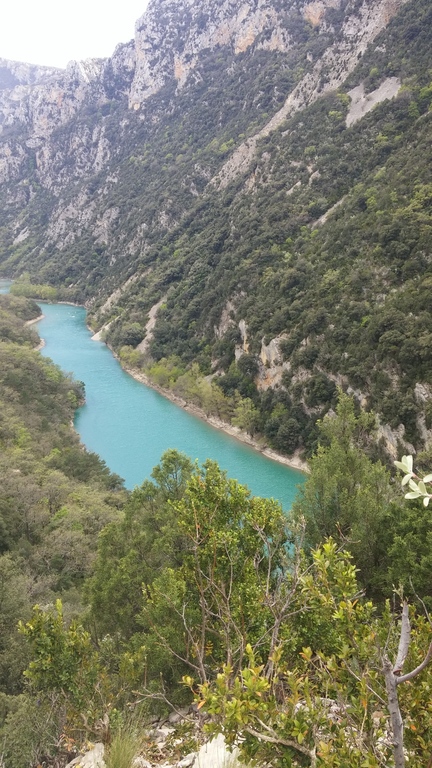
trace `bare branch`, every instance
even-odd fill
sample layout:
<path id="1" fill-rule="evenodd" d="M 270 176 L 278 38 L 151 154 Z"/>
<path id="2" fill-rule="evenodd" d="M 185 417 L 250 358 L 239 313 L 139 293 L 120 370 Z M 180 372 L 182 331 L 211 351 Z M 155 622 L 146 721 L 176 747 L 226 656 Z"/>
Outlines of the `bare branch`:
<path id="1" fill-rule="evenodd" d="M 417 593 L 414 588 L 413 583 L 411 577 L 410 579 L 410 584 L 413 591 L 413 593 L 415 597 L 421 604 L 423 608 L 426 618 L 428 622 L 431 626 L 432 628 L 432 621 L 431 617 L 423 600 Z"/>
<path id="2" fill-rule="evenodd" d="M 244 728 L 245 731 L 259 740 L 270 743 L 279 744 L 282 746 L 287 746 L 305 755 L 311 759 L 311 762 L 314 758 L 314 752 L 305 747 L 293 740 L 280 738 L 280 737 L 260 733 L 249 726 Z"/>
<path id="3" fill-rule="evenodd" d="M 393 749 L 395 768 L 404 768 L 405 764 L 405 759 L 403 745 L 403 722 L 400 710 L 397 691 L 397 684 L 398 678 L 393 672 L 393 666 L 388 657 L 384 655 L 383 662 L 383 670 L 385 678 L 388 701 L 387 705 L 390 715 L 392 733 Z"/>
<path id="4" fill-rule="evenodd" d="M 404 600 L 402 612 L 402 620 L 399 644 L 397 656 L 393 669 L 394 674 L 398 674 L 401 672 L 408 653 L 411 636 L 411 628 L 409 618 L 409 611 L 407 602 Z"/>
<path id="5" fill-rule="evenodd" d="M 388 704 L 377 692 L 377 691 L 368 684 L 363 676 L 361 679 L 348 664 L 345 660 L 345 667 L 348 671 L 356 680 L 365 684 L 367 689 L 384 705 Z"/>
<path id="6" fill-rule="evenodd" d="M 192 723 L 195 722 L 195 718 L 192 716 L 185 715 L 183 710 L 178 709 L 176 705 L 167 697 L 164 691 L 156 692 L 150 691 L 144 688 L 144 691 L 132 691 L 132 695 L 141 697 L 128 706 L 131 710 L 132 709 L 146 700 L 161 701 L 167 704 L 172 711 L 181 716 L 181 720 Z"/>
<path id="7" fill-rule="evenodd" d="M 412 679 L 418 675 L 429 663 L 432 659 L 432 641 L 427 653 L 422 663 L 415 668 L 415 669 L 408 673 L 402 676 L 396 678 L 396 684 L 402 683 Z"/>

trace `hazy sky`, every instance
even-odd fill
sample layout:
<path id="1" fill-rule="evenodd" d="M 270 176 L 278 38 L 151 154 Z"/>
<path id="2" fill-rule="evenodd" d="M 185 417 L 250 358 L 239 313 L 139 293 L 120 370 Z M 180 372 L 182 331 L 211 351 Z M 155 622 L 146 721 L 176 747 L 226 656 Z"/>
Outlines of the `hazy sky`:
<path id="1" fill-rule="evenodd" d="M 72 59 L 81 59 L 89 57 L 105 57 L 111 55 L 117 43 L 126 42 L 134 36 L 134 22 L 143 14 L 148 0 L 3 0 L 0 15 L 0 57 L 37 64 L 64 67 Z"/>

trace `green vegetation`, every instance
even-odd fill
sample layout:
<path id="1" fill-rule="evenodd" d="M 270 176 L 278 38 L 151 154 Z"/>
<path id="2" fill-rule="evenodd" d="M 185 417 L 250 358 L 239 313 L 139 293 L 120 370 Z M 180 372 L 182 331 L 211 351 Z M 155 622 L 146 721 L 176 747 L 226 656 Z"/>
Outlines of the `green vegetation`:
<path id="1" fill-rule="evenodd" d="M 20 343 L 0 342 L 2 418 L 1 542 L 0 575 L 3 588 L 0 610 L 0 729 L 6 766 L 26 768 L 45 760 L 65 762 L 86 739 L 105 738 L 108 765 L 130 765 L 142 742 L 142 731 L 149 716 L 166 710 L 167 702 L 181 706 L 196 697 L 200 708 L 212 716 L 207 727 L 210 732 L 222 731 L 230 745 L 242 734 L 241 755 L 274 765 L 399 766 L 402 740 L 395 718 L 399 707 L 405 724 L 404 747 L 414 768 L 425 764 L 431 737 L 429 697 L 431 667 L 426 664 L 431 625 L 421 607 L 431 603 L 430 548 L 421 533 L 427 507 L 416 497 L 401 506 L 385 469 L 364 454 L 374 449 L 372 415 L 356 414 L 353 401 L 341 393 L 336 414 L 320 424 L 321 443 L 311 463 L 311 474 L 289 520 L 275 501 L 256 498 L 209 460 L 202 468 L 174 450 L 166 452 L 148 480 L 128 495 L 97 457 L 83 451 L 68 424 L 82 394 L 79 386 L 30 348 L 26 337 Z M 408 684 L 392 670 L 405 662 L 398 653 L 401 609 L 403 636 L 412 640 L 405 661 Z M 3 312 L 12 304 L 25 316 L 35 309 L 25 298 L 0 297 Z M 411 483 L 411 496 L 423 488 L 406 456 L 401 464 Z M 410 608 L 410 631 L 405 593 L 421 603 Z M 388 686 L 398 687 L 395 708 L 388 699 Z M 425 659 L 421 672 L 408 674 Z M 15 314 L 10 322 L 25 329 Z M 391 586 L 397 573 L 398 591 Z"/>
<path id="2" fill-rule="evenodd" d="M 280 767 L 287 765 L 306 766 L 395 766 L 401 768 L 405 763 L 401 730 L 389 722 L 387 707 L 391 708 L 387 681 L 399 662 L 401 627 L 392 621 L 388 607 L 382 616 L 378 617 L 372 603 L 360 599 L 354 569 L 349 559 L 338 553 L 335 543 L 330 540 L 313 552 L 313 564 L 306 570 L 294 572 L 284 607 L 287 615 L 284 628 L 289 634 L 270 657 L 257 653 L 250 644 L 246 649 L 248 659 L 240 674 L 235 674 L 228 662 L 213 682 L 200 685 L 198 696 L 215 719 L 209 727 L 212 732 L 222 730 L 230 744 L 241 738 L 240 749 L 243 756 Z M 406 716 L 405 747 L 411 765 L 421 766 L 428 753 L 430 734 L 430 708 L 423 698 L 429 685 L 430 673 L 427 669 L 414 684 L 405 682 L 413 678 L 408 674 L 397 679 L 401 707 Z M 431 660 L 430 625 L 423 617 L 411 612 L 411 642 L 409 668 L 416 668 L 418 659 Z M 403 608 L 402 628 L 408 627 L 408 605 Z M 297 653 L 287 655 L 287 646 L 299 643 Z M 298 609 L 295 619 L 288 617 Z M 393 709 L 400 715 L 398 703 Z"/>
<path id="3" fill-rule="evenodd" d="M 39 299 L 45 301 L 55 301 L 60 297 L 57 289 L 49 285 L 40 285 L 32 283 L 28 274 L 27 274 L 17 279 L 12 285 L 10 289 L 11 295 Z"/>
<path id="4" fill-rule="evenodd" d="M 381 563 L 370 564 L 367 576 L 359 574 L 370 594 L 372 586 L 377 602 L 364 595 L 349 548 L 353 543 L 361 564 L 369 533 L 356 528 L 363 541 L 349 541 L 347 529 L 338 544 L 332 537 L 315 549 L 303 548 L 305 526 L 285 520 L 276 502 L 254 498 L 213 463 L 194 468 L 186 458 L 171 450 L 153 472 L 153 479 L 131 493 L 123 520 L 112 523 L 101 533 L 97 563 L 87 588 L 94 647 L 84 627 L 63 625 L 60 605 L 53 614 L 36 611 L 23 630 L 32 642 L 32 659 L 26 674 L 38 697 L 51 695 L 64 704 L 64 731 L 79 738 L 77 716 L 84 697 L 88 730 L 108 712 L 118 713 L 139 700 L 141 721 L 169 701 L 177 705 L 190 701 L 190 689 L 204 711 L 213 716 L 206 727 L 210 733 L 222 732 L 230 745 L 240 739 L 241 756 L 274 765 L 353 766 L 401 766 L 402 742 L 412 766 L 423 766 L 432 734 L 428 691 L 431 681 L 430 623 L 420 600 L 430 600 L 430 586 L 426 581 L 418 587 L 419 609 L 408 608 L 401 585 L 395 594 L 390 583 L 372 578 L 380 573 Z M 362 431 L 371 428 L 352 414 L 352 404 L 343 397 L 336 417 L 323 426 L 323 435 L 343 435 L 351 469 L 357 471 L 353 457 Z M 361 475 L 363 461 L 359 451 L 358 492 L 369 492 L 367 474 Z M 309 481 L 312 489 L 320 476 L 319 451 Z M 404 738 L 391 714 L 400 708 L 405 725 Z M 397 567 L 400 555 L 387 551 L 384 540 L 381 553 Z M 335 467 L 341 456 L 335 441 L 328 446 Z M 129 741 L 129 730 L 121 728 L 113 744 Z M 397 689 L 395 709 L 388 695 L 389 685 Z"/>
<path id="5" fill-rule="evenodd" d="M 163 359 L 144 368 L 146 374 L 150 382 L 164 389 L 202 409 L 207 416 L 215 417 L 227 423 L 231 423 L 254 436 L 263 426 L 254 402 L 257 398 L 257 390 L 252 377 L 248 372 L 242 374 L 239 369 L 232 367 L 227 376 L 209 381 L 201 372 L 198 365 L 194 364 L 188 369 L 176 355 L 167 359 Z M 131 361 L 132 367 L 136 368 L 143 363 L 142 359 Z M 129 359 L 122 350 L 119 357 L 124 362 L 129 363 Z"/>
<path id="6" fill-rule="evenodd" d="M 134 759 L 139 752 L 142 744 L 142 739 L 137 732 L 136 726 L 128 725 L 119 729 L 112 739 L 110 744 L 105 762 L 108 768 L 132 768 Z"/>
<path id="7" fill-rule="evenodd" d="M 91 573 L 96 552 L 98 531 L 118 517 L 125 498 L 120 479 L 110 473 L 98 456 L 85 452 L 70 425 L 75 409 L 83 398 L 82 386 L 63 375 L 59 369 L 31 348 L 39 343 L 39 336 L 24 323 L 41 313 L 35 302 L 10 295 L 0 295 L 1 334 L 0 339 L 0 563 L 1 584 L 0 627 L 0 694 L 1 704 L 0 729 L 4 756 L 11 768 L 21 768 L 33 764 L 52 742 L 53 735 L 61 728 L 62 710 L 52 711 L 53 701 L 45 700 L 40 705 L 27 693 L 23 672 L 29 662 L 29 647 L 18 630 L 18 621 L 32 623 L 34 633 L 59 631 L 61 616 L 52 619 L 38 608 L 31 617 L 33 603 L 48 605 L 62 597 L 67 622 L 83 611 L 81 590 L 84 579 Z M 29 665 L 29 675 L 42 675 L 42 667 Z M 75 659 L 82 660 L 82 646 L 77 646 Z M 68 658 L 65 668 L 70 670 Z"/>
<path id="8" fill-rule="evenodd" d="M 170 81 L 137 112 L 127 109 L 125 84 L 111 74 L 110 99 L 96 106 L 90 101 L 48 141 L 56 166 L 56 185 L 44 187 L 34 151 L 11 125 L 1 137 L 22 147 L 26 159 L 10 183 L 1 185 L 0 257 L 3 273 L 17 277 L 11 296 L 0 296 L 0 737 L 6 768 L 66 763 L 76 746 L 100 737 L 109 743 L 108 766 L 129 766 L 147 718 L 195 700 L 200 711 L 210 715 L 206 729 L 240 745 L 242 758 L 275 768 L 398 768 L 430 765 L 432 736 L 431 685 L 432 534 L 430 520 L 432 397 L 432 322 L 430 310 L 432 219 L 432 93 L 430 0 L 409 0 L 363 55 L 349 78 L 335 91 L 325 87 L 333 73 L 322 71 L 320 98 L 259 141 L 252 164 L 221 186 L 215 177 L 238 146 L 262 129 L 342 30 L 346 5 L 326 11 L 324 24 L 313 27 L 296 10 L 284 8 L 284 24 L 292 37 L 289 54 L 262 49 L 262 38 L 238 56 L 226 46 L 199 53 L 194 73 L 181 88 Z M 103 333 L 124 364 L 144 370 L 151 381 L 288 454 L 299 451 L 310 457 L 310 474 L 288 520 L 273 500 L 255 498 L 211 461 L 200 467 L 176 451 L 166 452 L 149 480 L 129 494 L 98 457 L 83 450 L 69 424 L 84 390 L 36 352 L 39 337 L 28 323 L 39 315 L 32 297 L 91 303 L 90 322 Z M 349 91 L 362 83 L 369 94 L 390 77 L 401 78 L 401 90 L 348 128 Z M 109 163 L 96 173 L 69 163 L 69 147 L 98 128 L 103 132 Z M 405 481 L 406 502 L 390 473 L 386 440 L 393 443 Z M 139 350 L 154 305 L 160 307 L 146 351 Z M 67 237 L 62 234 L 60 211 L 68 211 Z"/>
<path id="9" fill-rule="evenodd" d="M 359 578 L 363 586 L 371 591 L 373 579 L 384 579 L 382 564 L 383 552 L 383 531 L 392 529 L 391 516 L 395 512 L 390 505 L 395 496 L 390 484 L 390 475 L 380 462 L 371 462 L 366 452 L 373 439 L 374 418 L 368 413 L 355 416 L 353 401 L 345 395 L 340 395 L 336 419 L 326 418 L 320 426 L 321 441 L 316 454 L 311 458 L 310 465 L 311 473 L 293 508 L 294 517 L 305 520 L 305 544 L 312 549 L 326 538 L 331 537 L 349 548 L 359 569 Z"/>

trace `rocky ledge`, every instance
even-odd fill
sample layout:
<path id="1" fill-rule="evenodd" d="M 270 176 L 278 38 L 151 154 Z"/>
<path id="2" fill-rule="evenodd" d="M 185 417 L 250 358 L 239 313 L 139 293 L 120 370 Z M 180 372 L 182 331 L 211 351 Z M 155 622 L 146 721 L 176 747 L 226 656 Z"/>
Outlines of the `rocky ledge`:
<path id="1" fill-rule="evenodd" d="M 137 752 L 131 763 L 133 768 L 235 768 L 241 768 L 238 758 L 238 750 L 229 751 L 222 734 L 206 741 L 203 726 L 207 716 L 199 714 L 194 706 L 174 711 L 166 718 L 155 720 L 143 727 L 137 735 Z M 105 735 L 105 740 L 88 746 L 66 764 L 65 768 L 107 768 L 110 738 L 108 731 Z"/>

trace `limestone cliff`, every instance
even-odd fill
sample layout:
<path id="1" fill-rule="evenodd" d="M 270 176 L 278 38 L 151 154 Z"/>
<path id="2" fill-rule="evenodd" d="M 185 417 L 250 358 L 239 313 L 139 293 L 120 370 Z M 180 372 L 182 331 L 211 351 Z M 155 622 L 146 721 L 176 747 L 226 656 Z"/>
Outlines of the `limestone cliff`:
<path id="1" fill-rule="evenodd" d="M 52 133 L 71 122 L 83 109 L 100 110 L 112 100 L 126 98 L 131 109 L 137 110 L 169 81 L 174 81 L 180 89 L 191 76 L 200 81 L 200 65 L 206 52 L 227 47 L 237 56 L 254 45 L 256 49 L 287 53 L 295 42 L 291 27 L 294 16 L 329 33 L 331 25 L 326 18 L 326 10 L 339 8 L 343 0 L 320 0 L 316 2 L 291 2 L 285 6 L 265 0 L 227 0 L 221 3 L 184 1 L 178 4 L 165 0 L 154 0 L 136 24 L 135 39 L 128 44 L 118 46 L 111 58 L 70 62 L 65 70 L 37 66 L 0 59 L 0 183 L 12 180 L 22 172 L 31 149 L 41 182 L 49 188 L 57 188 L 65 165 L 69 166 L 68 178 L 98 171 L 109 161 L 112 148 L 105 144 L 102 127 L 70 135 L 68 146 L 58 155 L 58 141 L 51 141 Z M 327 48 L 310 73 L 301 81 L 284 106 L 249 144 L 240 146 L 221 173 L 224 179 L 229 178 L 246 153 L 250 161 L 257 139 L 276 128 L 289 112 L 307 104 L 321 92 L 324 69 L 329 76 L 324 88 L 333 88 L 343 81 L 369 43 L 382 29 L 404 0 L 363 0 L 361 6 L 351 0 L 345 9 L 343 26 L 337 40 Z"/>

